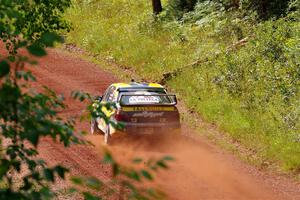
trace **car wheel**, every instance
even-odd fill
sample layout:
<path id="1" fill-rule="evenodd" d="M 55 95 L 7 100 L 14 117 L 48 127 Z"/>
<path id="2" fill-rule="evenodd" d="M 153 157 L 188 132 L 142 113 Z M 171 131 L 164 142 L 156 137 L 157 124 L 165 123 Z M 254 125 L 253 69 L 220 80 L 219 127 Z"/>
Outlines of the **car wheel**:
<path id="1" fill-rule="evenodd" d="M 107 144 L 108 144 L 110 137 L 111 137 L 110 132 L 110 127 L 108 124 L 104 135 L 104 143 Z"/>
<path id="2" fill-rule="evenodd" d="M 98 125 L 95 119 L 91 119 L 90 132 L 92 134 L 103 134 L 103 133 L 98 127 Z"/>

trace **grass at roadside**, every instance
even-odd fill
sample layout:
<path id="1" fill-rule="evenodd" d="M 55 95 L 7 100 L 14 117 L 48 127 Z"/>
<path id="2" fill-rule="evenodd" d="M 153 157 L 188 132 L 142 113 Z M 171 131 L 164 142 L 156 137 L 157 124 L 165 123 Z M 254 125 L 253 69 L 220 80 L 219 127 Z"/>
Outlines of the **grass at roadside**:
<path id="1" fill-rule="evenodd" d="M 176 91 L 180 99 L 193 111 L 198 113 L 206 120 L 217 124 L 220 129 L 225 131 L 232 139 L 240 143 L 259 156 L 258 162 L 262 164 L 269 163 L 276 163 L 283 169 L 296 172 L 300 170 L 300 127 L 299 116 L 300 112 L 299 79 L 299 50 L 296 45 L 299 41 L 299 22 L 286 19 L 257 23 L 254 17 L 241 18 L 239 13 L 232 12 L 215 14 L 208 9 L 214 9 L 214 4 L 207 7 L 209 17 L 203 17 L 195 21 L 196 14 L 187 17 L 184 23 L 166 20 L 164 14 L 155 21 L 151 15 L 151 8 L 150 1 L 100 0 L 88 2 L 74 1 L 74 7 L 67 13 L 66 18 L 72 22 L 74 30 L 67 35 L 67 41 L 75 44 L 101 58 L 106 58 L 134 71 L 142 79 L 157 81 L 161 80 L 164 74 L 178 69 L 183 68 L 166 82 L 167 86 Z M 246 39 L 247 43 L 238 43 L 242 39 Z M 195 61 L 200 61 L 193 65 L 187 65 Z"/>

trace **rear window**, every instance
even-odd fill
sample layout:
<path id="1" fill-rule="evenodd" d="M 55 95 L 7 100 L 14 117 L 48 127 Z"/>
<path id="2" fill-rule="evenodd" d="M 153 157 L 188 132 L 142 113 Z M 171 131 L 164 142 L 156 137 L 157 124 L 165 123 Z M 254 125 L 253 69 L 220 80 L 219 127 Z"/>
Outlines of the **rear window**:
<path id="1" fill-rule="evenodd" d="M 156 93 L 150 92 L 152 93 L 146 92 L 136 92 L 134 93 L 120 93 L 120 104 L 123 105 L 167 105 L 176 104 L 176 99 L 175 95 L 168 95 L 162 92 L 160 93 Z"/>

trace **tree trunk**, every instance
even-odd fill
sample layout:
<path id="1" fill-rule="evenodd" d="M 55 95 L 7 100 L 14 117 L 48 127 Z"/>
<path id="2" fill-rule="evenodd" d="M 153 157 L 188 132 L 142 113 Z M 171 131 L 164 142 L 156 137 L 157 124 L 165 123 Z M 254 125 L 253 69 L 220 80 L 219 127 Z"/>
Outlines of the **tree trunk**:
<path id="1" fill-rule="evenodd" d="M 153 12 L 154 16 L 155 15 L 159 14 L 162 10 L 162 7 L 161 0 L 152 0 Z"/>

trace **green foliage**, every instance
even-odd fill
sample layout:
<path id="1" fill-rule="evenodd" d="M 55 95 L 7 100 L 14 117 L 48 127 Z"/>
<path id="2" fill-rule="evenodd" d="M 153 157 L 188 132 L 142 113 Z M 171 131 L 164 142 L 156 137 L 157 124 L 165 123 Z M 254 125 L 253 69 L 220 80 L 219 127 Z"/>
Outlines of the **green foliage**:
<path id="1" fill-rule="evenodd" d="M 0 199 L 48 199 L 54 196 L 54 195 L 48 183 L 55 182 L 56 177 L 65 178 L 65 173 L 69 171 L 61 166 L 48 167 L 44 161 L 37 158 L 38 153 L 37 146 L 41 137 L 47 136 L 59 141 L 67 146 L 73 143 L 78 143 L 81 141 L 74 134 L 74 121 L 65 121 L 58 117 L 57 113 L 65 108 L 62 98 L 58 96 L 48 88 L 44 87 L 44 92 L 36 92 L 30 89 L 30 82 L 37 80 L 28 69 L 30 64 L 35 64 L 36 62 L 18 53 L 19 49 L 23 48 L 28 50 L 29 54 L 37 56 L 42 56 L 46 55 L 45 47 L 53 47 L 54 43 L 61 41 L 61 37 L 53 32 L 68 28 L 61 16 L 65 8 L 69 5 L 69 1 L 10 1 L 0 0 L 0 38 L 1 42 L 0 69 L 0 125 L 1 143 L 0 166 L 1 187 L 0 192 Z M 25 69 L 25 64 L 29 66 Z M 2 48 L 6 48 L 7 52 Z"/>
<path id="2" fill-rule="evenodd" d="M 68 42 L 72 42 L 102 58 L 112 60 L 133 71 L 143 79 L 160 82 L 167 73 L 173 74 L 167 80 L 166 84 L 177 92 L 181 100 L 185 102 L 190 109 L 200 114 L 205 119 L 216 124 L 228 133 L 231 138 L 257 154 L 255 163 L 262 164 L 267 160 L 279 164 L 283 169 L 296 171 L 300 170 L 299 118 L 299 49 L 297 45 L 299 41 L 299 11 L 295 3 L 290 5 L 289 12 L 286 17 L 272 20 L 260 21 L 256 13 L 243 9 L 241 1 L 199 1 L 192 12 L 184 14 L 180 21 L 170 21 L 165 11 L 154 21 L 151 15 L 151 5 L 138 1 L 129 4 L 120 0 L 113 0 L 109 2 L 100 0 L 88 4 L 76 3 L 68 12 L 66 17 L 74 24 L 75 31 L 67 35 Z M 234 9 L 237 2 L 239 10 Z"/>
<path id="3" fill-rule="evenodd" d="M 204 1 L 196 4 L 194 11 L 187 13 L 184 15 L 183 20 L 184 22 L 193 23 L 194 23 L 201 26 L 202 25 L 203 26 L 206 24 L 210 24 L 218 19 L 221 19 L 223 15 L 224 17 L 225 8 L 221 3 L 217 3 L 212 1 Z"/>
<path id="4" fill-rule="evenodd" d="M 2 186 L 0 192 L 1 199 L 43 199 L 52 197 L 53 195 L 49 187 L 48 182 L 54 182 L 56 177 L 64 178 L 65 174 L 68 170 L 60 166 L 49 168 L 44 161 L 35 158 L 38 154 L 37 147 L 40 138 L 44 136 L 49 136 L 67 146 L 71 143 L 78 143 L 80 140 L 73 135 L 74 129 L 74 123 L 71 121 L 64 121 L 56 114 L 65 107 L 61 98 L 55 95 L 55 93 L 45 86 L 45 92 L 35 92 L 29 89 L 28 82 L 35 81 L 34 75 L 24 69 L 24 64 L 30 62 L 29 58 L 16 54 L 12 54 L 5 58 L 2 57 L 1 67 L 2 71 L 0 94 L 0 119 L 1 141 L 1 156 L 0 160 L 1 182 Z M 32 53 L 35 55 L 41 55 L 46 51 L 42 48 L 40 52 L 38 48 Z M 24 172 L 24 169 L 28 170 L 28 174 Z"/>
<path id="5" fill-rule="evenodd" d="M 8 61 L 3 60 L 2 62 L 1 60 L 0 67 L 0 76 L 1 78 L 9 73 L 10 69 L 10 67 L 8 63 L 6 62 Z"/>
<path id="6" fill-rule="evenodd" d="M 284 16 L 286 13 L 287 12 L 290 0 L 263 0 L 265 1 L 257 0 L 241 0 L 240 3 L 240 7 L 246 10 L 249 9 L 251 9 L 257 12 L 257 13 L 261 18 L 266 19 L 272 17 L 277 17 Z"/>
<path id="7" fill-rule="evenodd" d="M 181 19 L 185 13 L 192 11 L 197 2 L 197 0 L 168 0 L 166 8 L 166 15 L 171 18 L 176 19 Z"/>
<path id="8" fill-rule="evenodd" d="M 58 30 L 64 30 L 69 29 L 69 25 L 62 17 L 63 12 L 70 6 L 71 2 L 70 0 L 63 0 L 59 1 L 53 0 L 48 1 L 30 0 L 20 1 L 0 0 L 0 35 L 3 40 L 15 40 L 14 37 L 21 36 L 23 40 L 30 41 L 34 41 L 38 38 L 44 33 L 50 32 L 54 32 Z M 48 37 L 50 42 L 52 40 Z"/>
<path id="9" fill-rule="evenodd" d="M 294 5 L 297 4 L 296 1 L 286 0 L 201 0 L 195 1 L 197 0 L 169 0 L 166 7 L 167 16 L 176 19 L 180 19 L 187 13 L 194 10 L 195 7 L 200 4 L 219 4 L 223 8 L 228 11 L 239 9 L 244 12 L 254 12 L 262 19 L 268 19 L 274 17 L 280 17 L 285 16 L 290 9 L 290 5 Z M 221 11 L 223 10 L 218 10 Z"/>

